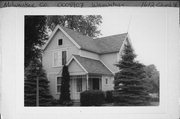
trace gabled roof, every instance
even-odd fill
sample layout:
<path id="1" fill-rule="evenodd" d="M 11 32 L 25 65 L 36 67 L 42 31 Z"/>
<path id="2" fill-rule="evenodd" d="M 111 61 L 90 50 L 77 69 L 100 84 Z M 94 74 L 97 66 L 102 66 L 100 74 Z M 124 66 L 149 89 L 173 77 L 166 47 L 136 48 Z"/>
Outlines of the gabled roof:
<path id="1" fill-rule="evenodd" d="M 128 35 L 128 33 L 124 33 L 122 34 L 114 35 L 100 38 L 94 39 L 94 40 L 99 48 L 100 48 L 100 53 L 102 54 L 107 53 L 118 52 L 120 49 L 122 45 L 124 40 L 125 40 Z"/>
<path id="2" fill-rule="evenodd" d="M 78 55 L 73 55 L 73 58 L 71 60 L 68 64 L 68 66 L 74 57 L 75 59 L 85 71 L 85 72 L 89 74 L 93 74 L 108 75 L 113 75 L 113 73 L 99 60 L 92 59 L 84 57 L 82 57 Z"/>
<path id="3" fill-rule="evenodd" d="M 115 35 L 110 36 L 106 37 L 98 38 L 94 39 L 88 36 L 86 36 L 80 33 L 64 27 L 57 25 L 55 29 L 56 31 L 53 31 L 52 35 L 49 39 L 47 43 L 44 48 L 45 49 L 49 43 L 53 36 L 58 29 L 62 30 L 62 32 L 66 33 L 65 35 L 80 49 L 85 50 L 99 54 L 102 54 L 115 52 L 119 52 L 120 49 L 122 45 L 124 40 L 125 40 L 128 35 L 127 33 L 126 33 Z"/>

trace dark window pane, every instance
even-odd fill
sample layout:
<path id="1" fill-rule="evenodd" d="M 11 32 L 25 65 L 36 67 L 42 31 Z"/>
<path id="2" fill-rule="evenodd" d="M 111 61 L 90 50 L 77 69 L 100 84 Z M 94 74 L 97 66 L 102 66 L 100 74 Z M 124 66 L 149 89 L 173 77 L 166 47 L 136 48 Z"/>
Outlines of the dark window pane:
<path id="1" fill-rule="evenodd" d="M 61 77 L 58 77 L 57 80 L 57 84 L 61 84 Z"/>
<path id="2" fill-rule="evenodd" d="M 58 45 L 62 45 L 62 39 L 59 39 L 58 41 Z"/>
<path id="3" fill-rule="evenodd" d="M 66 51 L 62 51 L 62 65 L 65 65 L 66 63 Z"/>
<path id="4" fill-rule="evenodd" d="M 108 79 L 106 79 L 106 84 L 108 84 Z"/>
<path id="5" fill-rule="evenodd" d="M 77 81 L 77 92 L 81 92 L 82 90 L 82 78 L 78 78 L 76 79 Z"/>
<path id="6" fill-rule="evenodd" d="M 61 89 L 61 85 L 58 85 L 57 88 L 57 92 L 60 93 Z"/>

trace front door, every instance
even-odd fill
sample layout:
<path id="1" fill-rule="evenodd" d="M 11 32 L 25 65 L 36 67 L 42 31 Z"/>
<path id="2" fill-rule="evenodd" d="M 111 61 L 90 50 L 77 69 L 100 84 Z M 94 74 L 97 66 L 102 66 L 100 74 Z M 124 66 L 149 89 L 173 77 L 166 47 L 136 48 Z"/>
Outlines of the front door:
<path id="1" fill-rule="evenodd" d="M 92 81 L 92 86 L 93 90 L 99 90 L 99 78 L 93 78 Z"/>
<path id="2" fill-rule="evenodd" d="M 75 100 L 79 100 L 80 98 L 80 94 L 82 91 L 82 78 L 74 78 L 76 79 L 72 79 L 72 99 Z"/>
<path id="3" fill-rule="evenodd" d="M 82 78 L 77 78 L 76 81 L 76 95 L 77 99 L 80 99 L 80 94 L 82 91 Z"/>

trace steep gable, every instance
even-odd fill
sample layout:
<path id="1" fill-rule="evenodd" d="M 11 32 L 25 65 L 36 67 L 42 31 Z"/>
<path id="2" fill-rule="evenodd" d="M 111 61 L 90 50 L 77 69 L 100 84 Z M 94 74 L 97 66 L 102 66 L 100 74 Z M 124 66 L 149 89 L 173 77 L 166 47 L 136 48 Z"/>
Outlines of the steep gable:
<path id="1" fill-rule="evenodd" d="M 76 46 L 74 47 L 80 48 L 80 46 L 66 33 L 58 24 L 50 36 L 47 42 L 44 46 L 43 48 L 44 52 L 49 46 L 50 48 L 49 44 L 50 45 L 54 47 L 58 47 L 57 43 L 59 42 L 56 40 L 60 39 L 63 39 L 63 46 L 69 46 L 67 45 Z"/>
<path id="2" fill-rule="evenodd" d="M 89 74 L 93 74 L 108 75 L 113 75 L 113 73 L 99 60 L 91 59 L 86 57 L 82 57 L 78 55 L 73 55 L 72 59 L 66 64 L 70 67 L 73 67 L 69 65 L 72 64 L 73 61 L 79 62 L 78 63 L 84 71 L 85 72 Z"/>
<path id="3" fill-rule="evenodd" d="M 80 49 L 92 52 L 99 54 L 103 54 L 107 53 L 118 52 L 122 45 L 124 40 L 125 40 L 128 35 L 127 33 L 115 35 L 106 37 L 93 39 L 93 38 L 83 35 L 80 33 L 64 27 L 57 25 L 55 29 L 52 34 L 52 37 L 49 38 L 49 40 L 45 46 L 44 49 L 47 47 L 51 40 L 51 39 L 55 33 L 58 29 L 62 31 L 71 41 L 78 49 Z"/>
<path id="4" fill-rule="evenodd" d="M 127 37 L 127 33 L 123 33 L 123 34 L 114 35 L 100 38 L 95 39 L 94 41 L 95 41 L 97 45 L 100 49 L 101 54 L 109 53 L 118 52 L 123 44 L 123 42 L 126 38 Z"/>

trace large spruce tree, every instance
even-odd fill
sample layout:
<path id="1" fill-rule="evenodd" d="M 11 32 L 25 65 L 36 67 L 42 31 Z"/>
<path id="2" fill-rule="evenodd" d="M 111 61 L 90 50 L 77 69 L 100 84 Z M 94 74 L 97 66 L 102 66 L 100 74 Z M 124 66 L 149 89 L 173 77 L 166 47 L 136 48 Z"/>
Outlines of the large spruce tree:
<path id="1" fill-rule="evenodd" d="M 45 71 L 43 69 L 41 64 L 39 60 L 33 60 L 35 61 L 31 61 L 29 66 L 25 68 L 25 89 L 24 98 L 25 106 L 36 106 L 36 95 L 37 87 L 36 89 L 37 84 L 37 80 L 39 80 L 39 106 L 50 106 L 52 102 L 53 98 L 50 94 L 49 87 L 49 81 L 47 79 Z"/>
<path id="2" fill-rule="evenodd" d="M 136 61 L 135 60 L 136 55 L 135 55 L 133 50 L 131 46 L 126 44 L 124 50 L 122 54 L 122 58 L 117 65 L 118 68 L 119 66 L 119 72 L 115 74 L 115 84 L 114 88 L 115 90 L 114 97 L 115 105 L 133 106 L 144 105 L 149 105 L 149 100 L 150 98 L 148 90 L 149 89 L 148 84 L 146 79 L 146 75 L 144 70 L 143 69 L 144 65 Z"/>
<path id="3" fill-rule="evenodd" d="M 71 101 L 70 96 L 70 77 L 68 69 L 68 66 L 65 65 L 63 66 L 62 75 L 61 87 L 60 94 L 59 103 L 62 105 L 69 105 Z"/>

